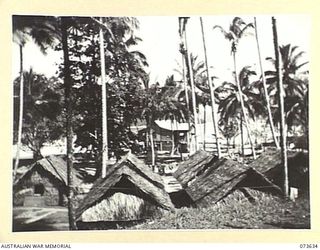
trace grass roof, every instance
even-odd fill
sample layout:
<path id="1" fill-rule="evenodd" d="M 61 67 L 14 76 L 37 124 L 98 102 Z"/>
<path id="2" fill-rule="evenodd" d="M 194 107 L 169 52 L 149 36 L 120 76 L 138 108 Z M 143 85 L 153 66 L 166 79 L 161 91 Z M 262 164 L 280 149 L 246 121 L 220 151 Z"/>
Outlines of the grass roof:
<path id="1" fill-rule="evenodd" d="M 122 159 L 112 166 L 108 167 L 105 178 L 99 178 L 94 184 L 89 192 L 80 203 L 76 211 L 76 217 L 78 220 L 84 211 L 98 203 L 105 198 L 112 196 L 115 192 L 121 192 L 135 195 L 143 199 L 147 200 L 151 203 L 157 206 L 171 211 L 174 207 L 169 196 L 164 189 L 164 185 L 160 176 L 152 171 L 147 165 L 132 154 L 128 152 Z"/>
<path id="2" fill-rule="evenodd" d="M 67 172 L 67 164 L 65 160 L 61 157 L 52 155 L 43 158 L 39 160 L 32 164 L 26 172 L 22 175 L 19 178 L 15 183 L 14 185 L 19 185 L 20 182 L 25 178 L 30 175 L 30 173 L 37 170 L 37 168 L 41 168 L 44 172 L 54 177 L 60 181 L 66 186 L 68 185 Z M 74 168 L 72 172 L 72 176 L 74 183 L 75 187 L 77 187 L 81 184 L 80 175 Z"/>
<path id="3" fill-rule="evenodd" d="M 173 174 L 182 185 L 192 200 L 197 206 L 204 207 L 214 204 L 224 198 L 235 190 L 242 187 L 248 187 L 276 194 L 281 194 L 281 189 L 269 180 L 261 173 L 250 166 L 245 165 L 230 159 L 224 158 L 219 158 L 212 154 L 203 151 L 199 151 L 190 158 L 190 159 L 180 164 L 179 169 Z"/>

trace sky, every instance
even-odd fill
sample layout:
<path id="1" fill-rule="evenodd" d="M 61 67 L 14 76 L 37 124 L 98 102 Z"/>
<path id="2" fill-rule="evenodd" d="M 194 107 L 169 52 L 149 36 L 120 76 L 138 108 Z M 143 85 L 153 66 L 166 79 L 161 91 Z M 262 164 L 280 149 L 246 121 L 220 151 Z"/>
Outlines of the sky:
<path id="1" fill-rule="evenodd" d="M 175 16 L 144 16 L 142 17 L 137 17 L 140 23 L 140 28 L 135 33 L 143 40 L 136 48 L 145 54 L 148 60 L 149 66 L 146 70 L 150 75 L 150 79 L 151 83 L 159 82 L 162 85 L 167 77 L 174 74 L 176 80 L 182 79 L 174 69 L 179 69 L 182 59 L 179 50 L 178 18 Z M 205 35 L 208 54 L 208 61 L 211 75 L 218 77 L 217 83 L 228 80 L 232 82 L 233 63 L 230 51 L 230 42 L 226 40 L 221 32 L 217 29 L 213 30 L 212 26 L 219 25 L 228 30 L 230 23 L 235 16 L 219 15 L 221 16 L 203 16 L 204 28 Z M 284 45 L 289 43 L 299 46 L 299 49 L 306 52 L 302 61 L 309 61 L 310 51 L 310 30 L 311 20 L 309 16 L 303 15 L 280 15 L 276 16 L 277 22 L 279 44 Z M 55 75 L 58 69 L 58 65 L 61 61 L 62 53 L 49 50 L 47 55 L 43 55 L 31 40 L 25 45 L 24 54 L 24 67 L 27 71 L 31 66 L 35 72 L 45 74 L 49 77 Z M 251 66 L 259 73 L 258 58 L 256 43 L 253 28 L 247 36 L 243 37 L 238 46 L 237 60 L 238 70 L 245 66 Z M 263 58 L 270 57 L 274 57 L 274 53 L 271 20 L 271 16 L 263 15 L 257 16 L 257 23 L 260 46 L 265 68 L 271 67 Z M 193 16 L 189 19 L 187 27 L 188 45 L 190 52 L 198 56 L 200 60 L 204 60 L 203 46 L 202 39 L 200 22 L 198 16 Z M 12 66 L 12 74 L 13 78 L 18 77 L 19 67 L 19 49 L 17 45 L 13 43 L 12 50 L 13 57 Z M 254 16 L 243 16 L 239 16 L 247 23 L 253 22 Z"/>

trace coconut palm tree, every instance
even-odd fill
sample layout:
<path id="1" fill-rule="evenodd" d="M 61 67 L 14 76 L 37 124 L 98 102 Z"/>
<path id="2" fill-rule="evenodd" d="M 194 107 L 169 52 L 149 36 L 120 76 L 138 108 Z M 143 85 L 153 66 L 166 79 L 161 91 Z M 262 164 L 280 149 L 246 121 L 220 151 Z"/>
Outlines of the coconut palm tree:
<path id="1" fill-rule="evenodd" d="M 43 53 L 46 54 L 47 48 L 54 45 L 56 40 L 59 36 L 59 32 L 57 30 L 56 24 L 51 17 L 37 16 L 13 16 L 13 41 L 19 45 L 20 57 L 20 91 L 19 112 L 18 133 L 17 146 L 16 159 L 14 167 L 13 178 L 15 178 L 17 169 L 19 164 L 21 141 L 22 134 L 23 112 L 23 98 L 24 100 L 23 91 L 24 88 L 23 83 L 24 83 L 23 74 L 24 69 L 23 66 L 23 49 L 25 45 L 30 38 L 35 42 Z"/>
<path id="2" fill-rule="evenodd" d="M 101 175 L 103 179 L 104 178 L 106 174 L 106 168 L 108 157 L 108 153 L 107 122 L 107 102 L 106 98 L 107 94 L 106 83 L 106 75 L 105 68 L 106 70 L 105 61 L 105 52 L 104 41 L 103 30 L 101 26 L 99 29 L 99 39 L 100 51 L 101 73 L 102 95 L 102 171 Z M 100 18 L 100 22 L 103 23 L 102 18 Z"/>
<path id="3" fill-rule="evenodd" d="M 65 94 L 66 116 L 66 126 L 67 148 L 67 175 L 69 192 L 68 193 L 68 207 L 69 229 L 72 230 L 76 230 L 77 228 L 75 220 L 75 209 L 74 198 L 73 166 L 73 127 L 72 122 L 73 118 L 72 87 L 72 80 L 70 68 L 71 65 L 69 57 L 69 51 L 68 38 L 70 30 L 75 21 L 70 17 L 61 17 L 61 27 L 62 41 L 63 61 L 64 67 L 63 65 L 64 86 Z"/>
<path id="4" fill-rule="evenodd" d="M 271 108 L 269 95 L 266 82 L 265 75 L 263 68 L 261 56 L 259 40 L 258 35 L 258 31 L 256 17 L 254 17 L 254 21 L 255 35 L 257 47 L 259 62 L 260 69 L 264 95 L 265 97 L 266 104 L 268 116 L 268 119 L 274 142 L 276 146 L 278 149 L 280 148 L 275 132 L 274 122 L 273 121 Z"/>
<path id="5" fill-rule="evenodd" d="M 131 72 L 141 78 L 144 72 L 141 72 L 141 67 L 138 67 L 137 64 L 146 66 L 147 62 L 145 57 L 140 51 L 128 51 L 131 46 L 137 45 L 137 42 L 141 40 L 133 34 L 133 30 L 139 27 L 139 24 L 136 18 L 122 17 L 101 17 L 98 19 L 93 17 L 91 18 L 99 27 L 99 35 L 100 57 L 101 70 L 102 92 L 102 177 L 105 177 L 108 154 L 108 141 L 107 122 L 108 118 L 107 113 L 107 93 L 106 70 L 113 63 L 108 61 L 108 66 L 106 66 L 105 57 L 106 59 L 105 50 L 112 51 L 116 56 L 120 56 L 119 51 L 122 53 L 125 51 L 124 55 L 121 55 L 123 61 L 120 63 L 116 63 L 120 70 L 129 66 L 135 69 Z M 109 78 L 112 78 L 111 74 L 108 74 Z"/>
<path id="6" fill-rule="evenodd" d="M 284 88 L 283 83 L 282 68 L 280 62 L 281 58 L 280 57 L 280 51 L 278 43 L 278 37 L 276 20 L 273 16 L 272 19 L 272 24 L 273 36 L 275 56 L 276 76 L 277 85 L 278 91 L 277 90 L 278 95 L 280 114 L 280 131 L 281 153 L 281 161 L 283 168 L 284 178 L 283 189 L 285 197 L 286 198 L 290 197 L 289 196 L 289 187 L 288 164 L 287 154 L 286 137 L 286 126 L 284 110 Z"/>
<path id="7" fill-rule="evenodd" d="M 209 69 L 207 55 L 206 44 L 202 17 L 200 17 L 200 21 L 202 34 L 203 44 L 204 49 L 205 61 L 207 75 L 207 79 L 210 91 L 210 95 L 211 105 L 212 114 L 213 124 L 216 142 L 217 152 L 217 154 L 219 158 L 221 157 L 221 153 L 219 140 L 218 129 L 217 115 L 216 114 L 214 98 L 214 92 L 211 80 L 211 77 L 209 73 Z M 205 147 L 205 140 L 204 142 L 204 149 Z M 205 137 L 205 132 L 204 134 L 204 139 Z M 205 124 L 204 122 L 204 126 L 205 128 Z M 206 106 L 203 107 L 206 108 Z"/>
<path id="8" fill-rule="evenodd" d="M 182 43 L 180 45 L 180 52 L 185 56 L 186 60 L 186 66 L 190 84 L 191 88 L 192 106 L 194 122 L 194 131 L 195 137 L 194 135 L 195 143 L 195 150 L 199 150 L 198 140 L 197 136 L 198 136 L 197 128 L 198 116 L 196 109 L 197 104 L 196 103 L 196 98 L 195 85 L 194 83 L 195 79 L 193 74 L 191 57 L 190 53 L 188 49 L 188 33 L 186 27 L 189 17 L 179 17 L 179 30 L 180 36 L 185 39 L 182 39 Z"/>
<path id="9" fill-rule="evenodd" d="M 223 82 L 215 91 L 215 95 L 219 105 L 218 110 L 220 115 L 220 119 L 219 123 L 225 126 L 229 124 L 235 120 L 235 119 L 239 121 L 240 125 L 239 124 L 240 130 L 242 131 L 243 112 L 242 109 L 241 102 L 238 95 L 239 91 L 237 85 L 229 82 Z M 249 116 L 250 118 L 254 120 L 258 114 L 264 114 L 265 112 L 264 106 L 261 102 L 260 94 L 255 91 L 256 86 L 256 82 L 250 82 L 250 76 L 257 74 L 246 65 L 240 72 L 238 77 L 241 88 L 241 92 L 243 96 L 245 111 Z M 244 153 L 244 142 L 242 138 L 242 153 Z M 244 134 L 241 132 L 241 136 Z"/>
<path id="10" fill-rule="evenodd" d="M 305 62 L 299 63 L 304 53 L 303 51 L 298 51 L 298 47 L 287 44 L 279 47 L 281 61 L 280 66 L 283 73 L 282 78 L 283 86 L 285 94 L 285 100 L 284 109 L 286 122 L 289 129 L 295 124 L 298 124 L 304 121 L 299 119 L 299 113 L 304 111 L 307 107 L 305 107 L 304 101 L 308 92 L 308 81 L 300 78 L 298 75 L 299 72 L 304 73 L 301 68 L 309 62 Z M 277 95 L 278 90 L 277 87 L 277 71 L 266 71 L 266 80 L 273 105 L 276 106 L 278 102 Z M 275 109 L 274 112 L 275 121 L 279 122 L 280 118 L 279 109 Z M 276 62 L 274 58 L 266 58 L 275 66 Z"/>
<path id="11" fill-rule="evenodd" d="M 256 158 L 255 150 L 249 127 L 249 125 L 247 115 L 245 111 L 245 105 L 244 103 L 240 84 L 238 79 L 237 64 L 236 58 L 237 46 L 241 38 L 245 35 L 248 28 L 253 27 L 252 23 L 247 24 L 239 17 L 235 17 L 233 20 L 228 32 L 222 27 L 217 25 L 214 26 L 213 29 L 218 29 L 224 34 L 225 38 L 231 41 L 231 53 L 233 58 L 234 66 L 235 78 L 235 82 L 237 86 L 239 99 L 240 101 L 242 114 L 244 121 L 245 126 L 247 130 L 250 143 L 254 159 L 255 158 Z"/>

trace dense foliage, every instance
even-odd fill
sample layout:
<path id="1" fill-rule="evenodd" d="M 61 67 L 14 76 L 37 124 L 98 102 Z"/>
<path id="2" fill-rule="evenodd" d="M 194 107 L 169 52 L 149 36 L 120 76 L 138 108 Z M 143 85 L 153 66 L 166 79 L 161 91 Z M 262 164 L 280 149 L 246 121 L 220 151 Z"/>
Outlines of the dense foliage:
<path id="1" fill-rule="evenodd" d="M 49 79 L 43 75 L 34 73 L 31 68 L 29 72 L 24 72 L 23 76 L 24 82 L 24 105 L 22 135 L 22 143 L 30 148 L 34 153 L 34 158 L 36 159 L 42 156 L 40 150 L 45 143 L 49 143 L 60 138 L 64 135 L 64 115 L 63 110 L 62 83 L 57 78 L 53 77 Z M 18 115 L 19 99 L 20 94 L 19 91 L 20 76 L 14 80 L 14 138 L 14 144 L 17 140 Z"/>

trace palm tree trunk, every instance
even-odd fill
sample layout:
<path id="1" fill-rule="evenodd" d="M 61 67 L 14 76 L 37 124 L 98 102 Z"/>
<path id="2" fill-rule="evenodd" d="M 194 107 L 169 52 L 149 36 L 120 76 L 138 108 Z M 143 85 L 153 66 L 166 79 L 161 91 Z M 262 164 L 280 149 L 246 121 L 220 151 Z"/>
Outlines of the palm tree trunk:
<path id="1" fill-rule="evenodd" d="M 187 35 L 187 31 L 185 31 L 185 42 L 187 61 L 187 66 L 188 68 L 191 87 L 192 103 L 193 113 L 194 117 L 194 121 L 195 145 L 195 150 L 198 151 L 199 147 L 198 142 L 197 126 L 198 118 L 196 104 L 196 99 L 194 81 L 193 68 L 192 66 L 190 54 L 188 50 Z"/>
<path id="2" fill-rule="evenodd" d="M 248 121 L 246 111 L 245 113 L 245 108 L 243 98 L 240 84 L 238 78 L 237 70 L 236 65 L 236 57 L 235 52 L 232 52 L 233 56 L 234 65 L 235 73 L 235 79 L 238 90 L 239 97 L 241 106 L 242 113 L 244 121 L 244 122 L 248 135 L 249 140 L 251 147 L 254 160 L 256 157 L 254 145 L 252 139 Z"/>
<path id="3" fill-rule="evenodd" d="M 244 139 L 243 123 L 243 118 L 241 114 L 240 119 L 240 125 L 241 141 L 241 152 L 244 157 L 245 154 Z"/>
<path id="4" fill-rule="evenodd" d="M 188 111 L 187 121 L 188 125 L 188 129 L 190 130 L 190 126 L 189 109 L 189 101 L 188 92 L 187 83 L 186 74 L 185 65 L 186 67 L 185 60 L 185 55 L 182 54 L 182 70 L 183 78 L 184 88 L 186 103 L 186 107 Z M 189 149 L 190 143 L 190 134 L 189 136 L 190 131 L 188 131 L 187 134 L 187 147 L 188 151 L 190 151 L 190 147 Z"/>
<path id="5" fill-rule="evenodd" d="M 268 116 L 269 123 L 273 138 L 274 141 L 277 149 L 279 149 L 280 148 L 279 143 L 276 136 L 275 131 L 270 104 L 270 99 L 268 93 L 263 67 L 261 57 L 260 47 L 258 37 L 258 31 L 257 26 L 256 17 L 254 17 L 254 21 L 255 33 L 257 48 L 258 52 L 259 62 L 262 79 L 263 86 L 265 95 L 267 108 Z"/>
<path id="6" fill-rule="evenodd" d="M 69 26 L 68 22 L 69 22 L 68 17 L 61 17 L 62 44 L 62 47 L 64 59 L 64 67 L 63 71 L 64 75 L 65 95 L 66 111 L 67 116 L 66 123 L 67 148 L 67 168 L 68 190 L 68 206 L 69 228 L 71 230 L 76 230 L 77 228 L 75 220 L 74 207 L 75 209 L 74 203 L 73 205 L 74 199 L 74 194 L 73 171 L 73 138 L 72 119 L 73 115 L 72 104 L 72 81 L 71 77 L 69 56 L 68 45 L 68 30 Z"/>
<path id="7" fill-rule="evenodd" d="M 20 154 L 21 142 L 22 133 L 23 119 L 23 111 L 24 91 L 24 87 L 23 68 L 23 45 L 21 44 L 19 45 L 20 53 L 20 87 L 19 106 L 19 112 L 18 131 L 17 145 L 16 152 L 16 158 L 14 168 L 13 177 L 13 179 L 15 182 L 17 170 L 19 165 Z"/>
<path id="8" fill-rule="evenodd" d="M 101 74 L 102 94 L 102 172 L 101 174 L 103 179 L 105 177 L 108 157 L 108 148 L 107 129 L 107 101 L 106 97 L 107 93 L 105 75 L 106 75 L 105 68 L 105 61 L 104 44 L 104 40 L 102 28 L 100 26 L 99 33 L 100 52 L 101 68 Z M 100 18 L 101 23 L 102 22 L 102 18 Z"/>
<path id="9" fill-rule="evenodd" d="M 227 155 L 230 156 L 230 148 L 229 150 L 230 145 L 230 141 L 229 137 L 226 138 L 227 142 Z"/>
<path id="10" fill-rule="evenodd" d="M 202 16 L 200 19 L 201 27 L 203 44 L 205 60 L 207 74 L 209 87 L 210 91 L 211 104 L 212 110 L 212 115 L 214 130 L 216 142 L 217 152 L 218 157 L 220 158 L 221 156 L 221 152 L 219 138 L 218 124 L 215 106 L 214 97 L 213 83 L 211 81 L 211 77 L 209 73 L 209 68 L 207 56 L 206 44 L 204 32 Z"/>
<path id="11" fill-rule="evenodd" d="M 289 197 L 289 189 L 288 166 L 287 156 L 286 137 L 286 126 L 285 122 L 284 103 L 284 94 L 285 96 L 282 80 L 282 74 L 280 60 L 281 60 L 278 42 L 277 28 L 276 24 L 276 20 L 273 16 L 272 19 L 272 24 L 273 34 L 274 46 L 276 62 L 277 79 L 278 87 L 278 95 L 280 114 L 280 133 L 281 155 L 281 159 L 283 167 L 284 179 L 283 187 L 285 199 Z"/>
<path id="12" fill-rule="evenodd" d="M 171 138 L 172 144 L 171 151 L 171 155 L 174 155 L 175 146 L 174 143 L 174 136 L 173 123 L 174 119 L 172 120 L 171 121 Z"/>
<path id="13" fill-rule="evenodd" d="M 154 167 L 156 162 L 155 157 L 155 150 L 153 136 L 153 128 L 152 130 L 151 125 L 150 123 L 149 132 L 150 147 L 151 149 L 151 161 L 152 167 Z"/>
<path id="14" fill-rule="evenodd" d="M 206 150 L 206 104 L 204 104 L 204 127 L 203 134 L 204 132 L 203 139 L 203 150 Z"/>

